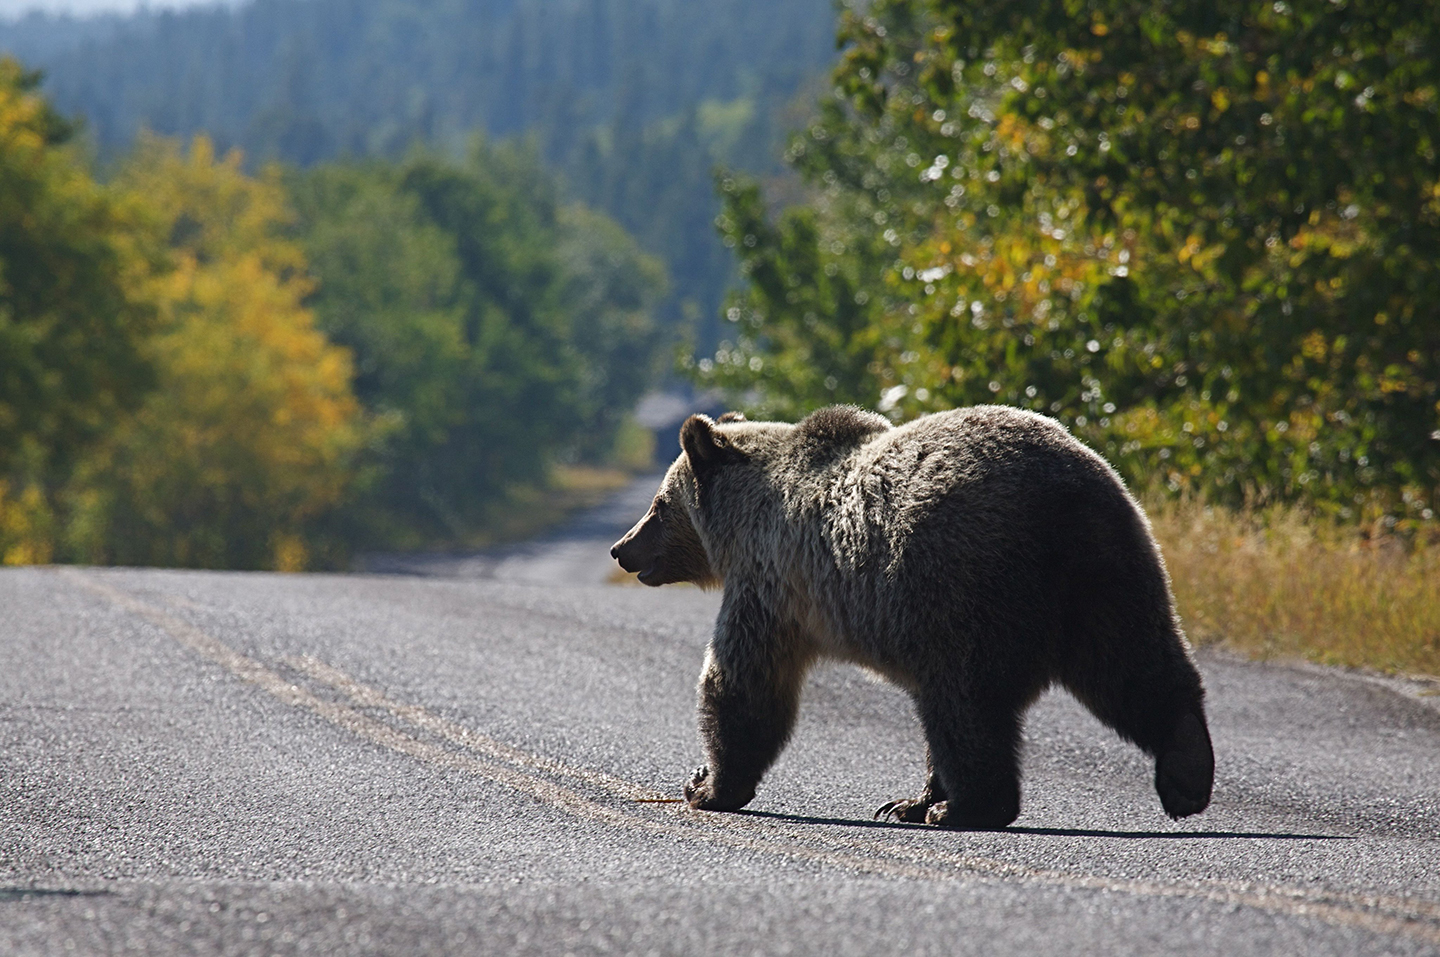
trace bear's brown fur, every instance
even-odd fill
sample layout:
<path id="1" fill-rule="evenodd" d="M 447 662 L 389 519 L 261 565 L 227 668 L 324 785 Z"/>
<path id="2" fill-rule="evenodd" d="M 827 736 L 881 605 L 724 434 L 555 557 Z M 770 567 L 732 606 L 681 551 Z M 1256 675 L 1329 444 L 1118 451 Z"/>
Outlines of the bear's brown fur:
<path id="1" fill-rule="evenodd" d="M 1200 682 L 1178 621 L 1163 564 L 1142 511 L 1109 465 L 1048 418 L 999 405 L 937 413 L 896 428 L 882 417 L 853 407 L 822 408 L 796 425 L 691 416 L 680 431 L 683 453 L 670 468 L 648 514 L 611 550 L 623 567 L 651 586 L 683 580 L 725 589 L 699 685 L 700 728 L 709 764 L 697 770 L 683 793 L 694 808 L 732 811 L 745 805 L 792 732 L 805 670 L 820 657 L 851 661 L 886 676 L 912 695 L 925 732 L 931 766 L 921 795 L 883 805 L 876 815 L 957 827 L 1000 828 L 1015 820 L 1020 808 L 1018 753 L 1023 712 L 1049 684 L 1060 683 L 1103 721 L 1156 759 L 1155 785 L 1165 811 L 1175 818 L 1204 811 L 1210 799 L 1214 765 Z"/>

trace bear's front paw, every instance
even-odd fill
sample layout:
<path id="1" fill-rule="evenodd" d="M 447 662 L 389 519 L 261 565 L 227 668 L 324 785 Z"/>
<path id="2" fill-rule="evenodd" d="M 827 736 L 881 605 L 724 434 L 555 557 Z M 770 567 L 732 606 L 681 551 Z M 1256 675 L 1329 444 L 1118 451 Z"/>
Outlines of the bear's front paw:
<path id="1" fill-rule="evenodd" d="M 684 788 L 684 797 L 690 807 L 698 810 L 731 811 L 740 809 L 754 797 L 754 788 L 743 794 L 726 793 L 716 787 L 716 781 L 708 766 L 702 766 L 695 769 L 689 781 Z"/>
<path id="2" fill-rule="evenodd" d="M 702 808 L 709 795 L 708 779 L 709 775 L 709 766 L 701 766 L 694 769 L 690 779 L 684 787 L 683 791 L 685 799 L 690 806 L 696 808 Z"/>

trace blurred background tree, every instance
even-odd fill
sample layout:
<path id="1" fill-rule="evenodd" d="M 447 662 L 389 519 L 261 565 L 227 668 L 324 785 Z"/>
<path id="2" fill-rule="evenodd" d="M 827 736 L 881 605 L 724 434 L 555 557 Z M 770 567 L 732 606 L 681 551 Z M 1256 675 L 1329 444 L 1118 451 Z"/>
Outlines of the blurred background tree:
<path id="1" fill-rule="evenodd" d="M 157 371 L 157 387 L 134 412 L 122 418 L 80 464 L 63 494 L 69 505 L 65 552 L 89 563 L 300 570 L 327 557 L 319 525 L 344 500 L 367 424 L 351 391 L 350 353 L 326 341 L 303 302 L 312 287 L 299 246 L 282 236 L 288 220 L 285 195 L 275 172 L 255 179 L 242 172 L 238 152 L 218 160 L 208 139 L 197 136 L 186 153 L 170 140 L 146 139 L 127 162 L 116 184 L 147 202 L 171 251 L 171 268 L 154 274 L 149 288 L 162 320 L 146 351 Z"/>
<path id="2" fill-rule="evenodd" d="M 188 148 L 158 136 L 143 136 L 107 186 L 96 182 L 68 140 L 71 130 L 37 93 L 38 79 L 6 60 L 0 67 L 0 439 L 0 558 L 11 563 L 66 561 L 208 567 L 299 569 L 339 565 L 353 549 L 466 544 L 491 535 L 518 495 L 548 487 L 558 463 L 611 461 L 628 411 L 660 375 L 675 341 L 656 316 L 667 287 L 664 267 L 612 220 L 584 206 L 560 204 L 557 183 L 528 145 L 474 143 L 464 162 L 419 149 L 402 161 L 373 160 L 251 175 L 237 150 L 218 158 L 209 137 L 197 136 Z"/>
<path id="3" fill-rule="evenodd" d="M 793 141 L 789 155 L 814 191 L 807 208 L 770 220 L 753 186 L 728 178 L 722 231 L 751 281 L 726 310 L 734 325 L 716 355 L 700 363 L 701 379 L 749 396 L 754 407 L 792 413 L 837 399 L 877 405 L 897 418 L 974 402 L 1001 401 L 1058 415 L 1141 485 L 1155 480 L 1223 502 L 1299 500 L 1345 518 L 1432 519 L 1440 490 L 1440 113 L 1440 23 L 1424 5 L 1323 3 L 978 2 L 883 0 L 843 18 L 845 53 L 818 119 Z M 851 344 L 843 357 L 814 351 L 828 341 Z"/>
<path id="4" fill-rule="evenodd" d="M 126 197 L 94 181 L 70 141 L 73 130 L 37 92 L 38 75 L 27 73 L 13 60 L 0 58 L 0 374 L 0 558 L 16 562 L 47 561 L 53 552 L 54 516 L 48 488 L 127 410 L 136 406 L 153 383 L 153 370 L 142 346 L 154 320 L 154 308 L 141 290 L 156 251 L 146 241 L 143 218 Z"/>
<path id="5" fill-rule="evenodd" d="M 616 221 L 582 204 L 562 205 L 557 212 L 558 242 L 555 249 L 562 278 L 560 297 L 570 328 L 571 347 L 580 364 L 575 411 L 582 419 L 573 454 L 581 460 L 603 461 L 612 453 L 625 420 L 641 397 L 673 366 L 673 339 L 660 324 L 657 310 L 669 287 L 663 261 L 642 251 L 638 243 Z"/>
<path id="6" fill-rule="evenodd" d="M 367 457 L 368 475 L 349 535 L 357 540 L 393 546 L 433 541 L 463 542 L 485 526 L 512 488 L 542 484 L 556 461 L 605 461 L 626 413 L 655 378 L 668 341 L 657 328 L 653 308 L 665 289 L 664 269 L 611 220 L 589 209 L 558 205 L 554 182 L 524 148 L 476 144 L 464 164 L 421 152 L 404 161 L 322 166 L 290 178 L 299 218 L 297 235 L 319 284 L 311 300 L 323 330 L 356 357 L 355 394 L 386 431 Z"/>

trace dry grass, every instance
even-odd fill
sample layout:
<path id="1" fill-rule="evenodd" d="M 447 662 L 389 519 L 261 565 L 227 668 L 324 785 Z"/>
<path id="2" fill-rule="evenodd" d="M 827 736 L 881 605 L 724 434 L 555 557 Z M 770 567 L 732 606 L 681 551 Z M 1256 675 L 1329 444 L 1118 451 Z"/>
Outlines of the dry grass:
<path id="1" fill-rule="evenodd" d="M 1239 513 L 1188 503 L 1167 502 L 1151 507 L 1150 515 L 1170 572 L 1179 608 L 1192 642 L 1219 643 L 1251 656 L 1303 658 L 1323 663 L 1375 668 L 1385 671 L 1440 675 L 1440 544 L 1408 545 L 1393 537 L 1366 537 L 1360 531 L 1314 523 L 1298 512 Z"/>

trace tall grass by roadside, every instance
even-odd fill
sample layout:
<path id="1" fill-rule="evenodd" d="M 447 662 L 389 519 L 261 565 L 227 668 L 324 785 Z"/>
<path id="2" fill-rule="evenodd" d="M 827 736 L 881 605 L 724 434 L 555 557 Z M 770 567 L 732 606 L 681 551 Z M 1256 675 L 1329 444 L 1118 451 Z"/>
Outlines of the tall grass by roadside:
<path id="1" fill-rule="evenodd" d="M 1255 657 L 1300 657 L 1323 663 L 1440 675 L 1440 540 L 1406 542 L 1393 535 L 1367 535 L 1361 530 L 1317 522 L 1296 511 L 1239 512 L 1174 501 L 1156 503 L 1148 510 L 1171 575 L 1179 609 L 1191 640 L 1198 644 L 1219 643 Z"/>

